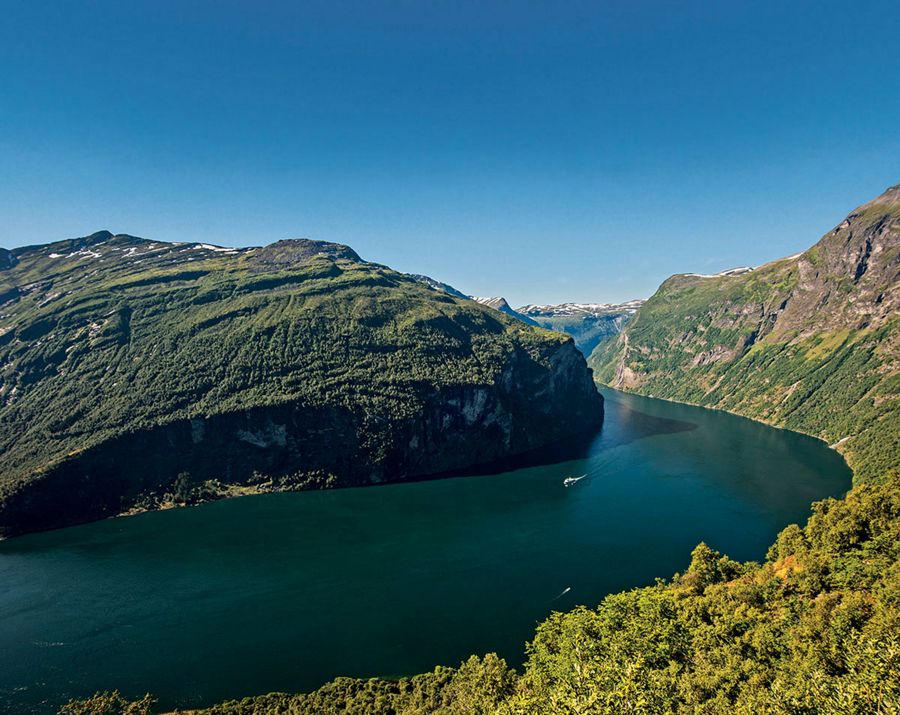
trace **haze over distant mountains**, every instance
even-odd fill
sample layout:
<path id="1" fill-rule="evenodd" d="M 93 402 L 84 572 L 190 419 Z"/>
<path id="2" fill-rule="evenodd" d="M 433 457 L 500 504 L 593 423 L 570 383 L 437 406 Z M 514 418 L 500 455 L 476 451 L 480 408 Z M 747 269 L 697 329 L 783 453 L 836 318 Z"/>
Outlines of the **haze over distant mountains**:
<path id="1" fill-rule="evenodd" d="M 541 305 L 531 304 L 513 309 L 505 298 L 469 296 L 450 285 L 421 274 L 408 274 L 413 278 L 433 288 L 457 297 L 464 297 L 513 317 L 527 324 L 569 334 L 580 351 L 587 356 L 605 339 L 619 334 L 625 325 L 643 303 L 639 298 L 619 304 L 603 303 L 569 303 Z"/>

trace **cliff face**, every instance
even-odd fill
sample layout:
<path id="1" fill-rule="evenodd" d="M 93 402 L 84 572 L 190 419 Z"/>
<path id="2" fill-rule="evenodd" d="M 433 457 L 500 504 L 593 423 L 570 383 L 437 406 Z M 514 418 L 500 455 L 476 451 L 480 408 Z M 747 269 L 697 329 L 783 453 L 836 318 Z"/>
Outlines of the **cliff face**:
<path id="1" fill-rule="evenodd" d="M 88 238 L 14 251 L 16 263 L 0 275 L 13 295 L 0 309 L 0 535 L 6 536 L 82 522 L 126 511 L 258 491 L 383 483 L 467 469 L 596 431 L 602 420 L 602 402 L 583 359 L 570 340 L 523 325 L 492 310 L 439 293 L 385 267 L 363 262 L 349 247 L 311 242 L 281 242 L 262 249 L 225 249 L 205 244 L 172 245 L 101 233 Z"/>
<path id="2" fill-rule="evenodd" d="M 664 282 L 616 342 L 603 345 L 589 358 L 599 380 L 615 387 L 725 409 L 815 435 L 837 444 L 861 478 L 897 471 L 896 456 L 900 430 L 897 402 L 900 391 L 900 332 L 897 325 L 900 300 L 900 185 L 857 209 L 806 252 L 753 269 L 730 271 L 716 276 L 676 275 Z"/>

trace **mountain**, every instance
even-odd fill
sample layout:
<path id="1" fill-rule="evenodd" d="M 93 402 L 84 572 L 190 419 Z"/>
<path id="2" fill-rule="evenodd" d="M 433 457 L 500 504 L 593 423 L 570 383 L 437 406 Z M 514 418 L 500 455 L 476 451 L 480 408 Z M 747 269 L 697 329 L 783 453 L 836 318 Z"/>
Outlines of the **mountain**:
<path id="1" fill-rule="evenodd" d="M 498 311 L 515 318 L 529 325 L 539 327 L 538 323 L 520 312 L 513 309 L 503 297 L 477 297 L 473 296 L 471 299 L 478 303 L 492 308 Z"/>
<path id="2" fill-rule="evenodd" d="M 339 678 L 308 694 L 273 693 L 222 703 L 202 712 L 211 715 L 249 715 L 262 712 L 321 713 L 509 713 L 694 713 L 853 714 L 900 712 L 900 567 L 900 446 L 896 402 L 900 394 L 897 332 L 900 187 L 896 187 L 854 212 L 808 252 L 756 268 L 712 276 L 672 276 L 641 309 L 619 338 L 601 345 L 590 360 L 604 371 L 600 376 L 618 386 L 732 409 L 773 423 L 795 425 L 820 436 L 843 435 L 857 483 L 844 498 L 816 502 L 806 526 L 788 525 L 760 563 L 740 563 L 702 543 L 685 557 L 686 568 L 666 581 L 609 595 L 599 605 L 552 613 L 539 624 L 518 672 L 492 653 L 400 680 Z M 126 710 L 119 694 L 101 693 L 69 712 Z M 670 504 L 671 519 L 680 519 L 679 505 Z"/>
<path id="3" fill-rule="evenodd" d="M 467 295 L 450 285 L 436 280 L 426 275 L 416 274 L 405 274 L 410 277 L 438 291 L 444 292 L 455 297 L 467 299 L 474 301 L 479 304 L 486 306 L 503 313 L 534 327 L 539 327 L 537 323 L 519 312 L 511 308 L 505 298 L 499 297 L 479 297 Z"/>
<path id="4" fill-rule="evenodd" d="M 469 299 L 470 297 L 448 284 L 436 280 L 426 275 L 418 274 L 406 274 L 411 278 L 426 285 L 427 285 L 435 290 L 441 291 L 458 298 Z"/>
<path id="5" fill-rule="evenodd" d="M 570 317 L 593 316 L 599 317 L 611 315 L 633 315 L 644 302 L 641 298 L 618 304 L 608 303 L 566 303 L 551 305 L 539 305 L 531 304 L 518 308 L 518 311 L 533 317 Z"/>
<path id="6" fill-rule="evenodd" d="M 434 289 L 457 297 L 470 299 L 504 313 L 530 325 L 565 333 L 572 337 L 577 348 L 587 356 L 603 341 L 620 333 L 626 323 L 644 301 L 632 300 L 621 304 L 581 303 L 565 303 L 557 305 L 527 305 L 514 310 L 503 297 L 484 297 L 468 296 L 451 286 L 425 275 L 407 274 L 412 278 Z"/>
<path id="7" fill-rule="evenodd" d="M 860 480 L 900 471 L 900 415 L 897 404 L 900 387 L 900 186 L 894 186 L 877 198 L 855 210 L 808 251 L 752 269 L 740 269 L 713 276 L 686 274 L 671 276 L 641 308 L 618 340 L 600 346 L 589 358 L 598 380 L 614 387 L 727 410 L 823 438 L 843 452 Z"/>
<path id="8" fill-rule="evenodd" d="M 572 336 L 577 346 L 585 355 L 589 355 L 602 342 L 619 334 L 643 302 L 642 300 L 633 300 L 620 304 L 582 303 L 565 303 L 557 305 L 527 305 L 517 309 L 519 313 L 526 316 L 542 327 L 567 333 Z"/>
<path id="9" fill-rule="evenodd" d="M 521 454 L 598 428 L 603 407 L 583 358 L 568 338 L 527 326 L 492 309 L 433 290 L 414 279 L 380 265 L 365 262 L 348 246 L 304 240 L 281 241 L 261 248 L 225 248 L 206 243 L 173 244 L 99 231 L 91 236 L 3 252 L 0 262 L 0 537 L 57 527 L 125 512 L 257 491 L 382 483 L 464 469 Z"/>

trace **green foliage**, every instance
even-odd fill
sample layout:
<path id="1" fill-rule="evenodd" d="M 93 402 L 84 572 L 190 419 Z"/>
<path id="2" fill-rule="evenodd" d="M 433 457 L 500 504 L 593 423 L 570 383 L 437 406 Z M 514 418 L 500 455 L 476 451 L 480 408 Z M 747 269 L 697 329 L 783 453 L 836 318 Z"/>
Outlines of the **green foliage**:
<path id="1" fill-rule="evenodd" d="M 671 702 L 670 685 L 678 670 L 688 644 L 688 634 L 677 618 L 674 594 L 661 588 L 628 592 L 608 597 L 597 609 L 577 608 L 568 614 L 556 613 L 539 626 L 534 641 L 529 645 L 527 662 L 519 696 L 511 705 L 512 712 L 579 713 L 622 713 L 641 712 L 652 706 L 661 709 Z"/>
<path id="2" fill-rule="evenodd" d="M 433 672 L 393 681 L 377 679 L 366 680 L 339 678 L 311 693 L 294 695 L 278 693 L 226 702 L 201 711 L 205 715 L 389 715 L 486 715 L 497 712 L 513 694 L 517 675 L 494 653 L 480 658 L 472 656 L 456 668 L 438 667 Z"/>
<path id="3" fill-rule="evenodd" d="M 793 525 L 783 532 L 765 565 L 742 565 L 728 559 L 702 544 L 695 549 L 688 570 L 671 583 L 610 596 L 596 609 L 579 608 L 566 614 L 556 614 L 539 626 L 512 710 L 518 713 L 719 713 L 732 712 L 807 713 L 880 712 L 895 712 L 900 705 L 900 642 L 897 637 L 900 539 L 900 494 L 894 485 L 858 486 L 844 499 L 819 502 L 805 530 Z"/>
<path id="4" fill-rule="evenodd" d="M 165 244 L 103 233 L 71 241 L 14 250 L 16 264 L 0 271 L 0 279 L 16 297 L 0 306 L 0 502 L 26 484 L 34 484 L 66 460 L 75 459 L 117 438 L 149 432 L 158 427 L 283 405 L 356 415 L 367 424 L 353 438 L 375 469 L 396 438 L 390 425 L 422 415 L 424 404 L 436 391 L 483 385 L 490 389 L 508 379 L 512 364 L 548 371 L 564 336 L 529 327 L 485 306 L 447 296 L 389 268 L 363 262 L 347 247 L 312 242 L 281 242 L 264 248 L 222 251 L 196 244 Z M 202 483 L 225 475 L 209 474 L 191 481 L 175 466 L 158 480 L 177 502 L 193 502 L 217 490 Z M 146 502 L 151 485 L 125 485 L 122 509 Z M 297 476 L 294 483 L 321 479 L 312 472 Z"/>
<path id="5" fill-rule="evenodd" d="M 896 260 L 900 246 L 900 204 L 891 199 L 855 211 L 841 226 L 825 235 L 815 247 L 798 257 L 776 261 L 748 273 L 704 277 L 687 275 L 672 276 L 641 308 L 621 339 L 601 344 L 588 360 L 599 382 L 669 399 L 722 409 L 816 436 L 838 445 L 860 482 L 900 473 L 900 376 L 897 359 L 900 336 L 900 319 L 889 298 L 898 294 Z"/>
<path id="6" fill-rule="evenodd" d="M 98 693 L 85 700 L 72 700 L 59 710 L 60 715 L 151 715 L 156 700 L 148 694 L 139 700 L 133 701 L 127 700 L 117 691 Z"/>

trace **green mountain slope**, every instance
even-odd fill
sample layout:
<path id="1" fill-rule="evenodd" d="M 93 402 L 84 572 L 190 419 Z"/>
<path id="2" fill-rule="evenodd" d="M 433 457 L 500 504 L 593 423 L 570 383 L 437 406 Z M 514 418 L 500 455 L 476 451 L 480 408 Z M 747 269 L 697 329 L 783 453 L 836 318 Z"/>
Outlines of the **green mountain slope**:
<path id="1" fill-rule="evenodd" d="M 602 417 L 602 404 L 583 359 L 569 339 L 528 326 L 475 303 L 439 293 L 384 266 L 364 262 L 347 246 L 299 240 L 250 249 L 225 249 L 205 244 L 168 244 L 101 232 L 85 238 L 3 252 L 0 262 L 0 536 L 50 528 L 122 512 L 249 491 L 377 483 L 461 469 L 519 454 L 597 427 Z"/>
<path id="2" fill-rule="evenodd" d="M 715 276 L 677 275 L 667 280 L 640 310 L 618 340 L 600 346 L 590 359 L 597 380 L 618 388 L 727 410 L 821 437 L 844 452 L 858 479 L 876 478 L 900 468 L 900 414 L 897 409 L 900 386 L 900 185 L 854 211 L 807 252 L 747 271 Z"/>
<path id="3" fill-rule="evenodd" d="M 826 436 L 851 436 L 845 444 L 859 482 L 844 498 L 816 502 L 806 527 L 792 525 L 783 530 L 762 564 L 738 563 L 702 544 L 685 561 L 687 568 L 667 582 L 608 596 L 599 606 L 553 614 L 538 626 L 524 669 L 518 674 L 492 654 L 403 680 L 340 678 L 309 694 L 272 694 L 224 703 L 202 711 L 211 715 L 257 715 L 268 713 L 371 715 L 473 715 L 618 715 L 622 713 L 823 715 L 862 715 L 900 712 L 900 446 L 897 441 L 898 186 L 861 208 L 805 254 L 738 275 L 711 277 L 677 276 L 666 282 L 627 328 L 620 343 L 593 355 L 605 379 L 620 386 L 734 409 L 761 419 L 793 425 Z M 65 712 L 98 715 L 126 707 L 117 693 L 74 704 Z M 147 701 L 128 712 L 151 712 Z M 765 362 L 753 356 L 771 350 Z"/>

